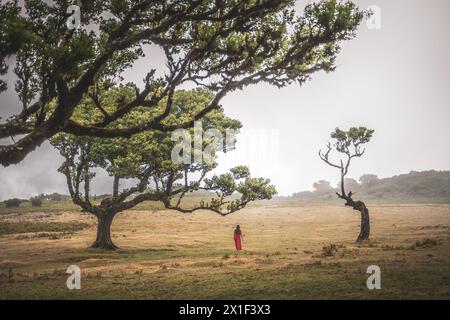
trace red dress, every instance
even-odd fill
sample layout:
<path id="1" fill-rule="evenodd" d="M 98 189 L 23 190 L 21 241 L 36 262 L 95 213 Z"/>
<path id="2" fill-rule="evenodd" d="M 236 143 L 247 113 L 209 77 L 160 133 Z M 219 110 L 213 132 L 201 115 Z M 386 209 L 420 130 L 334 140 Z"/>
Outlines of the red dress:
<path id="1" fill-rule="evenodd" d="M 238 251 L 242 250 L 241 232 L 241 230 L 235 230 L 234 233 L 234 239 L 237 252 Z"/>

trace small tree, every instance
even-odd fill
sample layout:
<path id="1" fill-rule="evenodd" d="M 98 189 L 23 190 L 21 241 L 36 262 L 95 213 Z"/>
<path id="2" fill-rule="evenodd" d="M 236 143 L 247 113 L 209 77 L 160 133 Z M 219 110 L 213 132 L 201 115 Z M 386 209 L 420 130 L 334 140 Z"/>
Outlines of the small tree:
<path id="1" fill-rule="evenodd" d="M 134 135 L 131 139 L 122 138 L 104 139 L 89 137 L 79 137 L 68 134 L 58 134 L 51 141 L 65 159 L 59 170 L 66 176 L 67 183 L 73 202 L 81 207 L 83 211 L 91 213 L 96 216 L 98 221 L 97 234 L 93 247 L 105 249 L 117 249 L 112 240 L 110 228 L 114 218 L 118 213 L 131 208 L 144 201 L 150 200 L 162 202 L 165 208 L 172 209 L 185 213 L 203 209 L 212 211 L 224 216 L 243 208 L 251 201 L 262 199 L 269 199 L 277 192 L 268 179 L 258 178 L 251 178 L 248 168 L 243 166 L 232 168 L 230 173 L 205 178 L 216 166 L 214 149 L 210 161 L 198 163 L 179 163 L 172 161 L 172 152 L 179 141 L 173 140 L 170 133 L 155 131 L 147 131 Z M 167 125 L 180 123 L 200 110 L 214 97 L 212 93 L 203 88 L 189 91 L 180 90 L 173 94 L 173 115 L 167 119 Z M 90 193 L 90 185 L 97 169 L 104 169 L 113 177 L 112 196 L 102 199 L 100 203 L 95 203 Z M 227 130 L 241 128 L 240 122 L 226 117 L 221 108 L 205 115 L 201 124 L 204 130 L 214 128 L 218 133 L 225 134 Z M 145 122 L 147 118 L 153 116 L 152 112 L 145 108 L 138 108 L 126 116 L 119 122 L 119 126 L 136 125 Z M 216 196 L 207 201 L 202 201 L 198 204 L 188 207 L 183 205 L 183 197 L 196 190 L 204 190 L 212 192 Z M 77 115 L 77 120 L 81 122 L 101 116 L 89 106 L 90 101 L 86 100 L 86 110 Z M 189 160 L 197 152 L 214 141 L 206 137 L 202 144 L 190 143 Z M 127 96 L 129 87 L 113 88 L 107 93 L 108 99 L 114 100 L 114 96 Z M 122 179 L 134 179 L 136 185 L 128 189 L 120 190 L 119 184 Z M 106 111 L 114 105 L 105 103 Z M 223 151 L 229 151 L 227 145 Z"/>
<path id="2" fill-rule="evenodd" d="M 42 198 L 39 196 L 34 197 L 30 198 L 31 204 L 34 207 L 41 207 L 42 205 Z"/>
<path id="3" fill-rule="evenodd" d="M 362 186 L 366 187 L 370 187 L 368 188 L 375 186 L 380 180 L 377 175 L 371 174 L 365 174 L 360 177 L 359 180 Z"/>
<path id="4" fill-rule="evenodd" d="M 314 183 L 313 185 L 314 191 L 315 192 L 319 194 L 324 194 L 328 193 L 333 190 L 329 181 L 323 180 L 319 180 L 319 181 Z"/>
<path id="5" fill-rule="evenodd" d="M 360 157 L 364 154 L 365 150 L 360 147 L 364 144 L 369 142 L 373 134 L 374 130 L 368 129 L 364 127 L 353 127 L 346 131 L 337 128 L 330 134 L 333 141 L 328 143 L 326 152 L 319 151 L 319 157 L 327 164 L 340 170 L 341 174 L 340 187 L 340 193 L 336 192 L 337 196 L 346 201 L 345 205 L 350 206 L 361 213 L 361 223 L 360 232 L 356 242 L 359 242 L 368 239 L 370 234 L 370 224 L 369 211 L 364 202 L 352 200 L 353 191 L 345 192 L 345 178 L 348 172 L 351 161 L 353 158 Z M 330 154 L 333 150 L 344 155 L 344 158 L 339 160 L 339 162 L 333 162 L 330 158 Z"/>

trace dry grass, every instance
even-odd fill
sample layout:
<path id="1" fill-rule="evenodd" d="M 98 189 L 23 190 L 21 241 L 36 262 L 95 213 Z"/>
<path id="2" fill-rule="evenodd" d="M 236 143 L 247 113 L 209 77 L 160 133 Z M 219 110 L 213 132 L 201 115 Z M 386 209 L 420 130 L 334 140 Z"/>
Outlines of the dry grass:
<path id="1" fill-rule="evenodd" d="M 0 223 L 10 222 L 69 223 L 78 222 L 87 223 L 90 227 L 56 240 L 38 236 L 18 237 L 14 234 L 0 236 L 0 298 L 90 298 L 209 299 L 270 298 L 277 299 L 330 298 L 334 299 L 351 298 L 355 299 L 384 298 L 450 298 L 450 205 L 377 205 L 371 207 L 372 231 L 371 241 L 360 245 L 354 244 L 359 228 L 359 216 L 353 211 L 342 206 L 320 205 L 295 205 L 284 206 L 267 201 L 226 217 L 221 217 L 209 212 L 199 212 L 192 214 L 181 214 L 169 211 L 130 211 L 120 214 L 114 222 L 112 230 L 114 242 L 122 248 L 115 252 L 86 249 L 94 239 L 96 221 L 91 216 L 77 212 L 2 214 Z M 73 263 L 82 268 L 82 289 L 69 291 L 65 286 L 66 268 Z M 366 268 L 372 264 L 379 265 L 382 271 L 382 290 L 370 291 L 366 288 Z M 233 249 L 233 228 L 239 222 L 244 232 L 244 252 L 236 254 Z"/>

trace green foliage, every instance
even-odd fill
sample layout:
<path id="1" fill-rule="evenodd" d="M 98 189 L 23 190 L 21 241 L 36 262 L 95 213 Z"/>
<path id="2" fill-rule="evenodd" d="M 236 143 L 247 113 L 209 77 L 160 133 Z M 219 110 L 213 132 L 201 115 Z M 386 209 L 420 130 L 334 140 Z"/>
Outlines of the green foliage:
<path id="1" fill-rule="evenodd" d="M 262 178 L 251 178 L 248 167 L 244 166 L 240 166 L 230 169 L 231 173 L 222 174 L 218 176 L 214 175 L 211 179 L 205 179 L 205 185 L 204 189 L 214 191 L 218 193 L 220 199 L 211 199 L 211 206 L 218 211 L 226 202 L 221 201 L 224 197 L 233 195 L 235 192 L 242 196 L 238 199 L 230 201 L 227 205 L 227 209 L 229 212 L 233 212 L 242 208 L 249 202 L 257 200 L 271 199 L 277 192 L 274 186 L 270 184 L 270 180 Z M 237 183 L 236 180 L 243 180 Z"/>
<path id="2" fill-rule="evenodd" d="M 42 199 L 39 197 L 33 197 L 29 200 L 31 201 L 31 205 L 34 207 L 41 207 L 42 205 Z"/>
<path id="3" fill-rule="evenodd" d="M 123 179 L 134 178 L 141 179 L 150 172 L 163 176 L 171 172 L 175 175 L 178 171 L 187 169 L 199 171 L 188 165 L 171 163 L 171 153 L 177 142 L 172 140 L 170 133 L 152 130 L 140 133 L 128 138 L 112 138 L 78 137 L 68 134 L 59 134 L 52 140 L 52 144 L 59 149 L 62 155 L 67 158 L 77 150 L 76 155 L 80 156 L 83 150 L 89 150 L 88 162 L 90 167 L 99 167 L 107 170 L 110 175 L 116 175 Z M 171 114 L 164 120 L 166 124 L 176 124 L 185 121 L 204 108 L 215 97 L 206 89 L 195 89 L 190 91 L 182 90 L 178 91 L 174 94 Z M 238 130 L 241 126 L 240 122 L 225 116 L 221 108 L 210 113 L 203 118 L 202 127 L 204 131 L 213 128 L 225 135 L 227 129 Z M 115 123 L 109 126 L 121 128 L 131 125 L 138 125 L 150 120 L 158 115 L 165 106 L 166 100 L 163 100 L 158 107 L 153 110 L 148 110 L 144 108 L 137 108 Z M 127 99 L 131 94 L 131 89 L 128 85 L 120 87 L 112 87 L 101 96 L 102 102 L 108 112 L 113 107 L 118 99 Z M 90 99 L 85 99 L 80 109 L 76 114 L 77 120 L 88 125 L 101 116 L 101 112 L 92 108 Z M 200 147 L 203 148 L 210 141 L 205 140 Z M 192 156 L 195 151 L 194 144 L 192 150 Z M 193 134 L 193 129 L 189 129 L 190 133 Z M 202 169 L 203 165 L 197 168 Z"/>
<path id="4" fill-rule="evenodd" d="M 12 2 L 0 3 L 0 77 L 8 72 L 8 66 L 5 61 L 7 57 L 18 51 L 24 43 L 32 40 L 33 36 L 28 24 L 27 24 L 26 20 L 20 17 L 20 8 L 14 3 Z M 5 81 L 0 79 L 0 92 L 6 90 L 7 84 Z"/>
<path id="5" fill-rule="evenodd" d="M 59 170 L 66 176 L 70 193 L 75 203 L 79 204 L 85 211 L 94 212 L 105 210 L 109 211 L 114 210 L 119 211 L 130 208 L 145 200 L 158 200 L 163 202 L 166 207 L 182 211 L 209 209 L 219 212 L 226 207 L 229 213 L 242 208 L 250 201 L 271 198 L 276 192 L 269 180 L 251 178 L 249 169 L 244 166 L 233 167 L 229 173 L 218 176 L 206 177 L 217 165 L 216 160 L 217 152 L 228 152 L 228 148 L 212 150 L 213 162 L 189 163 L 177 163 L 172 161 L 172 152 L 178 141 L 174 140 L 171 133 L 154 130 L 150 130 L 136 134 L 129 138 L 113 138 L 79 137 L 69 134 L 59 134 L 52 138 L 51 142 L 65 159 Z M 181 123 L 195 115 L 214 99 L 214 94 L 208 89 L 177 90 L 170 98 L 163 99 L 155 109 L 136 108 L 108 127 L 119 128 L 151 121 L 163 111 L 168 99 L 172 100 L 171 114 L 163 120 L 166 125 L 174 125 Z M 99 206 L 91 204 L 89 195 L 90 183 L 98 169 L 104 169 L 117 180 L 130 179 L 138 180 L 136 186 L 104 199 Z M 240 122 L 225 116 L 223 109 L 218 108 L 202 117 L 201 128 L 205 133 L 212 129 L 223 137 L 231 130 L 237 131 L 242 127 Z M 118 87 L 111 87 L 99 97 L 106 112 L 115 107 L 117 99 L 125 100 L 132 95 L 132 88 L 127 85 Z M 181 200 L 186 194 L 198 190 L 212 191 L 218 196 L 207 203 L 203 202 L 191 208 L 180 208 Z M 88 124 L 101 116 L 101 110 L 90 107 L 93 101 L 87 97 L 80 106 L 80 110 L 75 114 L 78 122 Z M 194 159 L 195 153 L 200 151 L 213 142 L 212 138 L 205 137 L 200 145 L 191 140 L 190 158 Z M 188 134 L 195 137 L 196 129 L 188 128 Z M 227 197 L 235 197 L 235 193 L 242 197 L 228 202 Z"/>
<path id="6" fill-rule="evenodd" d="M 214 175 L 213 177 L 209 179 L 205 179 L 205 188 L 209 190 L 212 190 L 221 192 L 223 196 L 229 196 L 233 194 L 236 190 L 237 185 L 232 174 L 228 173 L 218 176 Z"/>
<path id="7" fill-rule="evenodd" d="M 334 139 L 334 145 L 337 151 L 344 153 L 350 153 L 349 148 L 353 146 L 356 149 L 361 145 L 369 142 L 372 137 L 374 130 L 363 127 L 351 127 L 348 131 L 344 131 L 338 128 L 336 128 L 334 132 L 331 133 L 331 138 Z"/>
<path id="8" fill-rule="evenodd" d="M 340 170 L 341 177 L 340 182 L 340 192 L 336 192 L 337 196 L 342 199 L 345 199 L 347 205 L 354 205 L 355 209 L 360 202 L 354 202 L 352 198 L 352 192 L 346 193 L 345 190 L 345 186 L 348 182 L 352 186 L 358 185 L 356 181 L 346 180 L 345 178 L 349 171 L 349 169 L 352 159 L 361 157 L 365 154 L 365 149 L 362 149 L 362 145 L 368 143 L 372 137 L 374 130 L 363 127 L 352 127 L 347 131 L 336 128 L 331 134 L 332 142 L 328 142 L 326 152 L 319 151 L 319 157 L 328 165 Z M 342 155 L 343 157 L 338 160 L 340 161 L 334 161 L 330 158 L 330 154 L 333 150 Z"/>
<path id="9" fill-rule="evenodd" d="M 13 199 L 9 199 L 4 201 L 6 207 L 9 208 L 15 207 L 19 207 L 22 201 L 20 199 L 14 198 Z"/>
<path id="10" fill-rule="evenodd" d="M 171 131 L 179 127 L 190 128 L 196 120 L 215 110 L 220 109 L 220 102 L 229 92 L 262 82 L 281 88 L 295 82 L 301 84 L 310 79 L 312 74 L 319 71 L 333 72 L 342 41 L 353 38 L 361 21 L 367 14 L 349 1 L 326 0 L 307 5 L 303 15 L 296 16 L 293 0 L 238 1 L 234 0 L 129 1 L 117 0 L 78 1 L 81 8 L 81 24 L 71 31 L 66 27 L 67 9 L 72 1 L 59 1 L 47 2 L 26 0 L 23 4 L 9 0 L 0 5 L 0 75 L 7 73 L 5 59 L 12 56 L 16 62 L 14 71 L 18 78 L 15 88 L 23 110 L 0 126 L 0 138 L 25 135 L 19 141 L 7 146 L 0 146 L 0 163 L 7 165 L 18 162 L 46 139 L 60 132 L 71 133 L 77 136 L 114 137 L 128 137 L 148 130 Z M 127 92 L 118 97 L 111 90 L 107 96 L 105 91 L 123 84 L 123 73 L 141 58 L 149 45 L 158 47 L 165 55 L 166 64 L 160 70 L 148 69 L 142 86 L 134 83 L 126 84 Z M 176 115 L 177 106 L 173 106 L 173 94 L 187 85 L 197 88 L 207 88 L 214 98 L 207 105 L 179 121 Z M 140 122 L 121 121 L 123 117 L 143 107 L 152 117 L 142 117 Z M 86 104 L 86 96 L 96 97 L 96 104 Z M 79 114 L 86 113 L 86 107 L 92 119 L 80 119 Z M 0 91 L 6 89 L 6 81 L 0 82 Z"/>
<path id="11" fill-rule="evenodd" d="M 270 181 L 269 179 L 259 178 L 251 178 L 253 179 L 247 178 L 245 182 L 238 185 L 237 190 L 242 196 L 242 202 L 248 201 L 252 201 L 266 199 L 271 199 L 277 192 L 273 185 L 269 185 Z"/>
<path id="12" fill-rule="evenodd" d="M 246 166 L 238 166 L 231 169 L 230 170 L 234 177 L 234 179 L 239 179 L 246 178 L 250 176 L 250 172 L 248 167 Z"/>

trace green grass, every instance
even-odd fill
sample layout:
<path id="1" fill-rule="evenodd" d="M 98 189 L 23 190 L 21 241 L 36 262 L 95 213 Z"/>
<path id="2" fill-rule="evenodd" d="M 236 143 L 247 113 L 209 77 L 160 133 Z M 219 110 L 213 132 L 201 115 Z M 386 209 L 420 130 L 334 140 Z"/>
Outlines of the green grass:
<path id="1" fill-rule="evenodd" d="M 228 268 L 226 273 L 217 266 L 217 272 L 199 273 L 186 273 L 174 272 L 170 269 L 163 269 L 159 272 L 150 274 L 123 274 L 119 277 L 102 273 L 82 276 L 81 290 L 68 290 L 65 286 L 66 276 L 63 271 L 46 274 L 37 274 L 30 278 L 17 274 L 9 282 L 3 274 L 1 298 L 56 299 L 401 299 L 406 297 L 416 299 L 448 299 L 450 292 L 450 265 L 441 265 L 440 273 L 436 273 L 436 263 L 422 264 L 384 264 L 379 260 L 382 269 L 382 290 L 368 290 L 365 284 L 368 276 L 366 272 L 367 263 L 362 262 L 343 264 L 326 263 L 310 265 L 294 264 L 267 272 L 267 270 Z"/>
<path id="2" fill-rule="evenodd" d="M 335 257 L 317 258 L 307 263 L 298 262 L 291 258 L 287 264 L 279 265 L 287 256 L 273 252 L 269 259 L 265 259 L 261 252 L 243 252 L 237 257 L 230 250 L 216 250 L 212 248 L 200 248 L 129 250 L 122 249 L 112 252 L 90 249 L 70 249 L 36 268 L 12 269 L 12 278 L 6 269 L 0 270 L 0 299 L 258 299 L 432 299 L 448 299 L 450 295 L 450 264 L 446 262 L 447 255 L 440 257 L 440 253 L 445 253 L 448 249 L 448 245 L 433 247 L 433 258 L 426 256 L 431 252 L 425 248 L 414 250 L 397 249 L 387 252 L 377 247 L 364 246 L 363 257 L 359 252 L 350 260 L 339 260 Z M 119 272 L 103 271 L 83 273 L 93 262 L 84 262 L 90 259 L 108 259 L 107 264 L 118 266 L 124 263 L 131 263 L 134 267 Z M 65 285 L 68 276 L 64 268 L 71 264 L 77 264 L 82 268 L 81 290 L 68 290 Z M 381 269 L 381 290 L 370 290 L 366 288 L 367 266 L 372 264 L 379 265 Z M 216 259 L 215 263 L 209 260 L 193 269 L 180 266 L 175 262 L 184 257 L 194 261 L 198 258 L 207 258 Z M 256 256 L 261 259 L 260 264 L 242 268 L 239 263 L 225 265 L 217 261 L 231 262 Z M 133 272 L 142 263 L 154 263 L 160 269 L 156 272 Z M 106 261 L 97 263 L 105 265 Z M 357 256 L 361 260 L 354 260 Z"/>
<path id="3" fill-rule="evenodd" d="M 2 222 L 0 225 L 0 235 L 16 234 L 38 232 L 62 232 L 69 233 L 78 231 L 88 227 L 90 225 L 86 223 L 72 222 L 65 223 L 59 222 L 38 222 L 34 223 L 30 222 Z"/>
<path id="4" fill-rule="evenodd" d="M 42 206 L 38 207 L 31 206 L 31 202 L 27 201 L 28 202 L 22 202 L 19 207 L 6 207 L 4 203 L 0 201 L 0 214 L 24 213 L 35 212 L 50 212 L 71 211 L 80 211 L 80 208 L 76 205 L 69 201 L 43 201 Z"/>
<path id="5" fill-rule="evenodd" d="M 36 207 L 32 206 L 30 201 L 26 201 L 21 203 L 19 207 L 6 207 L 4 203 L 0 201 L 0 215 L 5 214 L 23 213 L 38 212 L 44 212 L 46 213 L 53 212 L 70 211 L 77 212 L 81 211 L 80 207 L 76 205 L 70 201 L 43 201 L 42 206 Z M 132 210 L 160 210 L 164 209 L 164 205 L 160 202 L 154 201 L 147 201 L 142 203 L 131 209 Z M 209 200 L 206 198 L 189 197 L 182 201 L 182 204 L 187 207 L 190 207 L 198 203 L 202 200 Z M 93 202 L 94 204 L 97 202 Z"/>
<path id="6" fill-rule="evenodd" d="M 450 211 L 442 209 L 438 219 L 433 214 L 437 207 L 425 206 L 422 213 L 414 213 L 407 206 L 400 213 L 397 209 L 391 214 L 385 213 L 391 206 L 383 206 L 383 219 L 377 219 L 377 210 L 374 215 L 373 241 L 361 244 L 339 240 L 345 236 L 333 229 L 328 233 L 326 240 L 311 242 L 301 239 L 294 240 L 279 238 L 278 228 L 265 230 L 266 235 L 273 234 L 266 243 L 280 242 L 280 246 L 254 246 L 252 250 L 241 252 L 238 256 L 218 239 L 204 235 L 196 237 L 196 223 L 202 223 L 205 215 L 191 216 L 194 220 L 186 224 L 186 230 L 176 229 L 179 238 L 168 237 L 169 242 L 161 241 L 139 248 L 140 242 L 128 242 L 123 248 L 113 252 L 86 248 L 95 236 L 95 226 L 78 222 L 21 222 L 22 216 L 13 223 L 0 223 L 0 234 L 19 234 L 25 232 L 75 232 L 90 225 L 92 229 L 79 235 L 64 247 L 58 242 L 37 240 L 23 241 L 17 238 L 1 237 L 0 290 L 0 299 L 407 299 L 450 299 L 450 293 Z M 173 232 L 176 220 L 173 215 L 168 217 L 148 215 L 142 211 L 141 220 L 123 219 L 117 218 L 113 234 L 130 234 L 132 228 L 140 227 L 139 232 L 144 232 L 150 226 L 155 226 L 147 237 L 162 237 Z M 258 207 L 246 223 L 258 228 L 257 222 L 266 219 L 273 224 L 279 221 L 284 231 L 292 235 L 295 229 L 287 228 L 294 222 L 300 225 L 308 223 L 307 216 L 305 220 L 297 220 L 302 207 L 280 217 L 275 214 L 268 216 L 259 215 Z M 68 290 L 65 285 L 68 275 L 64 270 L 73 263 L 82 269 L 81 290 Z M 367 290 L 367 267 L 373 264 L 381 267 L 381 290 Z M 421 217 L 431 216 L 412 225 L 407 225 L 411 214 Z M 331 254 L 323 256 L 323 247 L 335 243 L 337 250 L 329 250 Z M 188 235 L 201 240 L 210 240 L 200 242 L 186 241 Z M 311 254 L 304 255 L 303 249 L 312 249 Z M 218 233 L 209 223 L 213 235 Z M 147 202 L 148 208 L 156 204 Z M 305 208 L 304 215 L 308 214 L 309 208 Z M 82 240 L 82 245 L 72 246 Z M 340 209 L 332 207 L 328 212 Z M 275 216 L 277 220 L 268 220 Z"/>

